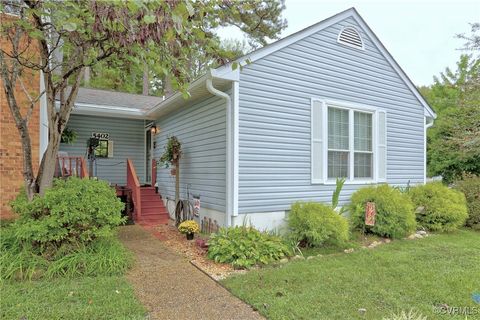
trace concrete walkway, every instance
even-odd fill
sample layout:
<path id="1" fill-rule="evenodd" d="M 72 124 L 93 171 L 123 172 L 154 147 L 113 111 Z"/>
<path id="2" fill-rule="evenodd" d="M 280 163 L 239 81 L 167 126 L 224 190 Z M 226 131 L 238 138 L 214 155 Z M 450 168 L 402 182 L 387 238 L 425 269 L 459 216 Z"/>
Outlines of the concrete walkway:
<path id="1" fill-rule="evenodd" d="M 124 245 L 134 253 L 136 260 L 135 266 L 127 275 L 128 280 L 133 286 L 137 297 L 149 312 L 149 319 L 186 319 L 190 320 L 197 319 L 264 319 L 249 306 L 233 296 L 225 289 L 193 266 L 183 257 L 169 250 L 158 240 L 152 236 L 139 225 L 125 226 L 120 229 L 120 238 Z"/>

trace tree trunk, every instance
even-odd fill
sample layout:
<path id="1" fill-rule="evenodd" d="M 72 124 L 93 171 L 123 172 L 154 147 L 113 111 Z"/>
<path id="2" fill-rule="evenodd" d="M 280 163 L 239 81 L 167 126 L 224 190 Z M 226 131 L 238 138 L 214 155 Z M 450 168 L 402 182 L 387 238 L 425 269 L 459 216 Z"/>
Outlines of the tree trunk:
<path id="1" fill-rule="evenodd" d="M 61 133 L 49 129 L 49 142 L 42 158 L 37 177 L 38 191 L 39 195 L 44 195 L 46 189 L 52 186 L 55 173 L 55 169 L 59 148 L 61 137 Z"/>
<path id="2" fill-rule="evenodd" d="M 90 83 L 91 76 L 90 75 L 90 67 L 86 67 L 85 69 L 84 76 L 84 85 L 85 87 L 89 87 Z"/>
<path id="3" fill-rule="evenodd" d="M 166 98 L 173 94 L 173 89 L 170 78 L 166 77 L 165 76 L 164 82 L 164 86 L 163 91 L 164 89 L 164 95 Z"/>
<path id="4" fill-rule="evenodd" d="M 10 78 L 8 74 L 8 70 L 4 64 L 4 58 L 2 53 L 0 61 L 2 62 L 2 68 L 1 68 L 3 88 L 8 101 L 8 105 L 21 139 L 23 162 L 23 174 L 27 199 L 32 200 L 34 195 L 38 192 L 38 186 L 33 172 L 32 159 L 31 142 L 28 125 L 28 116 L 23 118 L 15 96 L 16 89 L 15 84 L 16 79 L 19 72 L 18 67 L 13 67 L 14 71 L 13 70 L 14 75 Z"/>
<path id="5" fill-rule="evenodd" d="M 149 72 L 148 67 L 145 63 L 143 73 L 143 87 L 142 94 L 145 95 L 149 95 Z"/>
<path id="6" fill-rule="evenodd" d="M 28 126 L 23 120 L 21 125 L 17 127 L 21 137 L 23 160 L 23 173 L 25 184 L 25 189 L 27 197 L 30 201 L 32 200 L 34 195 L 38 192 L 38 185 L 33 173 L 32 161 L 31 142 L 29 133 Z"/>
<path id="7" fill-rule="evenodd" d="M 65 93 L 65 86 L 59 86 L 60 90 L 60 107 L 58 113 L 55 106 L 56 102 L 55 91 L 52 85 L 51 74 L 44 74 L 45 82 L 47 85 L 46 91 L 47 97 L 47 110 L 49 119 L 48 136 L 48 141 L 47 148 L 44 153 L 41 161 L 36 180 L 39 194 L 44 195 L 45 191 L 52 186 L 55 173 L 55 169 L 57 157 L 60 145 L 61 137 L 62 133 L 65 128 L 70 116 L 77 95 L 80 82 L 83 77 L 84 67 L 74 74 L 75 81 L 72 85 L 67 99 L 64 97 Z"/>

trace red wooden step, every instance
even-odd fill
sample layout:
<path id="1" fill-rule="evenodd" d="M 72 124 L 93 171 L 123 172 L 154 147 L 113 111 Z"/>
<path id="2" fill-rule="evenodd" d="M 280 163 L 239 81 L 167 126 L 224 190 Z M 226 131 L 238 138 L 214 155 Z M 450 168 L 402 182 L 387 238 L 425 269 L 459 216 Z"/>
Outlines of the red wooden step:
<path id="1" fill-rule="evenodd" d="M 164 204 L 160 201 L 142 201 L 142 209 L 145 208 L 154 207 L 161 208 L 165 208 Z"/>
<path id="2" fill-rule="evenodd" d="M 163 219 L 140 219 L 136 222 L 139 224 L 145 226 L 155 226 L 163 224 L 168 224 L 169 222 L 169 220 L 165 218 L 161 218 Z"/>
<path id="3" fill-rule="evenodd" d="M 163 214 L 168 215 L 168 211 L 167 210 L 163 208 L 153 207 L 148 207 L 146 208 L 142 208 L 141 216 L 151 214 Z"/>
<path id="4" fill-rule="evenodd" d="M 157 201 L 164 202 L 161 200 L 161 196 L 158 194 L 153 195 L 149 194 L 141 194 L 141 199 L 142 203 L 148 201 Z"/>
<path id="5" fill-rule="evenodd" d="M 141 187 L 140 190 L 141 194 L 157 194 L 154 187 Z"/>

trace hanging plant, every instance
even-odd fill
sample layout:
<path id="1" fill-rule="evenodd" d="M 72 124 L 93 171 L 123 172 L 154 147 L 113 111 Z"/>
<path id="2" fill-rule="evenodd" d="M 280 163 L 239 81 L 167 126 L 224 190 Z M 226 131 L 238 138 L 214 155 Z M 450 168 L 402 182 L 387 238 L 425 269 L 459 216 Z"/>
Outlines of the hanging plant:
<path id="1" fill-rule="evenodd" d="M 167 168 L 171 165 L 175 165 L 178 160 L 180 159 L 182 152 L 181 147 L 181 143 L 176 136 L 172 136 L 168 138 L 167 143 L 164 148 L 164 152 L 160 158 L 160 162 Z"/>
<path id="2" fill-rule="evenodd" d="M 61 143 L 72 144 L 76 141 L 77 137 L 77 133 L 73 130 L 67 127 L 66 127 L 62 133 L 61 138 Z"/>

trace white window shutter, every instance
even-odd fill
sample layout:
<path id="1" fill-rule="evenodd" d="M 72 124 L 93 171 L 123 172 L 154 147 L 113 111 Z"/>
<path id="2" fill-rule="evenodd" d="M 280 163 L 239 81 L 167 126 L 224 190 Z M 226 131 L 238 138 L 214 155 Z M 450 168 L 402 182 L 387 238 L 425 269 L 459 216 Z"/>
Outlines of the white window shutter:
<path id="1" fill-rule="evenodd" d="M 326 176 L 324 158 L 324 154 L 326 145 L 325 132 L 324 124 L 326 120 L 326 108 L 325 104 L 321 101 L 313 100 L 311 110 L 311 175 L 312 183 L 323 183 Z"/>
<path id="2" fill-rule="evenodd" d="M 112 158 L 113 156 L 113 142 L 114 141 L 110 140 L 108 142 L 108 158 Z"/>
<path id="3" fill-rule="evenodd" d="M 387 142 L 387 126 L 386 111 L 378 111 L 377 116 L 378 123 L 377 134 L 377 180 L 380 182 L 386 182 L 387 178 L 387 152 L 386 148 Z"/>

